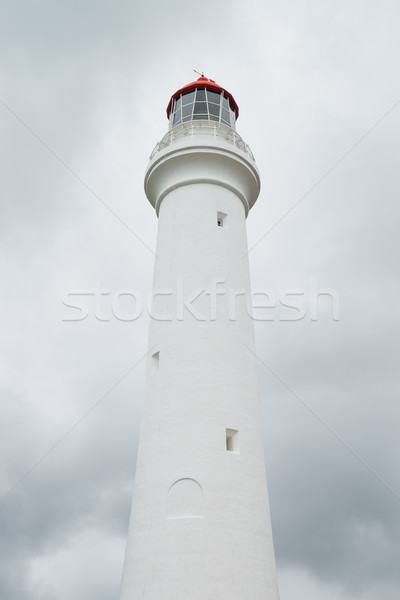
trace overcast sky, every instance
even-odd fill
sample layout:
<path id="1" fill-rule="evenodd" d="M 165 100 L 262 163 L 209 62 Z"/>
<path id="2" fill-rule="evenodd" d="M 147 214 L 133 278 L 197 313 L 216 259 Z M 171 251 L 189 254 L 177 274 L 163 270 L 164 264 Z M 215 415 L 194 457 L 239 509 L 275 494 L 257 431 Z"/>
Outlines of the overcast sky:
<path id="1" fill-rule="evenodd" d="M 151 150 L 168 128 L 164 110 L 172 93 L 195 78 L 195 67 L 232 92 L 240 108 L 237 130 L 253 150 L 262 178 L 262 194 L 247 220 L 252 287 L 269 291 L 277 307 L 255 311 L 261 320 L 255 323 L 265 451 L 281 600 L 396 600 L 400 597 L 399 274 L 400 5 L 394 0 L 274 0 L 180 2 L 86 1 L 4 1 L 0 7 L 1 245 L 1 403 L 0 600 L 118 600 L 135 466 L 138 424 L 143 393 L 148 320 L 145 313 L 131 321 L 118 320 L 111 309 L 121 291 L 129 289 L 145 300 L 151 289 L 157 219 L 143 192 L 143 175 Z M 68 293 L 91 293 L 97 287 L 108 293 L 96 307 L 93 295 L 78 296 L 83 313 L 62 303 Z M 295 290 L 305 317 L 292 321 L 295 311 L 279 303 L 279 295 Z M 124 318 L 139 308 L 126 295 L 114 311 Z M 331 291 L 326 295 L 315 301 L 315 289 Z"/>

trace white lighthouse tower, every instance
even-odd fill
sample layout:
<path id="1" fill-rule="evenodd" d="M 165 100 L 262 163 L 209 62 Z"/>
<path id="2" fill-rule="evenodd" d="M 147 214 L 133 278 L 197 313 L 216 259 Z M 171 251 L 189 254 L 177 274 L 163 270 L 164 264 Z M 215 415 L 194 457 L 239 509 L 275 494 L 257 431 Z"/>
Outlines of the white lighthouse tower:
<path id="1" fill-rule="evenodd" d="M 132 509 L 122 581 L 120 600 L 278 600 L 278 594 L 260 423 L 252 320 L 245 300 L 250 289 L 245 219 L 260 193 L 259 175 L 251 151 L 235 131 L 238 107 L 232 95 L 214 82 L 203 76 L 176 92 L 168 104 L 169 131 L 153 151 L 145 176 L 145 191 L 159 218 L 145 403 L 142 416 Z"/>

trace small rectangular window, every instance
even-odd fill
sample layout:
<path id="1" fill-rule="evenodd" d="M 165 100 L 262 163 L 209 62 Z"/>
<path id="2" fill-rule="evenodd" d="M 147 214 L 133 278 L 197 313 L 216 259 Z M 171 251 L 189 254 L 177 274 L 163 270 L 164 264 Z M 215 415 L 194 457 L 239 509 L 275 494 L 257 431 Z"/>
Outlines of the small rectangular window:
<path id="1" fill-rule="evenodd" d="M 159 351 L 158 351 L 153 354 L 152 355 L 152 359 L 151 357 L 152 364 L 151 368 L 152 372 L 155 372 L 159 370 Z"/>
<path id="2" fill-rule="evenodd" d="M 227 216 L 226 214 L 221 212 L 217 212 L 217 223 L 218 227 L 222 227 L 226 226 L 226 222 L 225 220 Z"/>
<path id="3" fill-rule="evenodd" d="M 230 429 L 226 428 L 226 449 L 227 451 L 239 453 L 240 449 L 239 448 L 239 434 L 238 430 Z"/>

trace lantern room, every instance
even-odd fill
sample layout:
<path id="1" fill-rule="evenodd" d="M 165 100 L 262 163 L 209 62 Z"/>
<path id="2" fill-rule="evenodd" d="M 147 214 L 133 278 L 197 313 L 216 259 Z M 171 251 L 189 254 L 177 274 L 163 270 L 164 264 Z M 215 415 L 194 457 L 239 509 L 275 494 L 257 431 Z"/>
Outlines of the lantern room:
<path id="1" fill-rule="evenodd" d="M 205 120 L 219 122 L 235 130 L 235 124 L 239 114 L 239 109 L 232 95 L 213 81 L 202 76 L 198 80 L 187 85 L 176 92 L 171 98 L 167 108 L 167 114 L 170 124 L 170 129 L 179 124 L 196 120 Z"/>

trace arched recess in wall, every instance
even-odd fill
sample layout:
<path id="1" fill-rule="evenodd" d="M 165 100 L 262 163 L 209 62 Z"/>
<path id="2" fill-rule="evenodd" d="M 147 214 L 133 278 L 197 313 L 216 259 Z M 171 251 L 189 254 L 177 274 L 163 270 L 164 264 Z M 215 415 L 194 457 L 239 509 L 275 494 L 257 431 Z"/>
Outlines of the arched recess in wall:
<path id="1" fill-rule="evenodd" d="M 204 505 L 203 491 L 201 485 L 195 480 L 191 478 L 183 478 L 174 482 L 169 489 L 168 493 L 167 508 L 167 519 L 188 518 L 198 518 L 203 516 L 203 503 Z"/>

